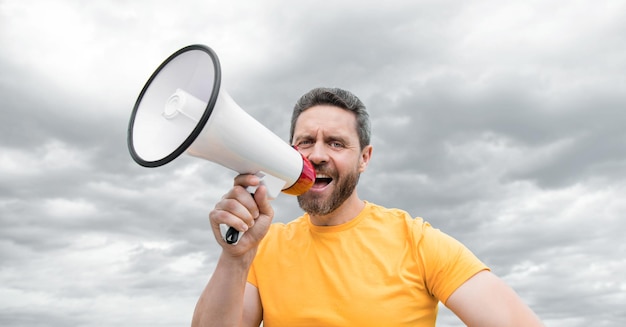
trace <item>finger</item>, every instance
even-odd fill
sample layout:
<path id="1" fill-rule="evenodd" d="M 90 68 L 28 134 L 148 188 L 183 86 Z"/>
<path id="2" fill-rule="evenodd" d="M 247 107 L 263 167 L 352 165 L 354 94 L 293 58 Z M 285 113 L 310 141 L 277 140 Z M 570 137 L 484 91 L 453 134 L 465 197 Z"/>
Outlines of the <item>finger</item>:
<path id="1" fill-rule="evenodd" d="M 260 183 L 260 179 L 258 176 L 251 174 L 240 174 L 235 177 L 234 181 L 234 185 L 237 186 L 241 186 L 245 188 L 249 186 L 258 186 Z"/>
<path id="2" fill-rule="evenodd" d="M 258 210 L 259 216 L 264 215 L 273 218 L 274 213 L 273 212 L 273 207 L 271 206 L 271 202 L 268 197 L 268 191 L 266 186 L 262 185 L 257 189 L 254 195 L 254 200 Z"/>
<path id="3" fill-rule="evenodd" d="M 216 209 L 210 212 L 209 217 L 211 221 L 212 228 L 216 231 L 220 231 L 220 225 L 225 225 L 233 228 L 239 231 L 244 232 L 248 231 L 250 227 L 246 221 L 238 217 L 233 215 L 229 212 L 222 210 Z"/>
<path id="4" fill-rule="evenodd" d="M 238 228 L 240 225 L 240 221 L 248 227 L 251 227 L 254 223 L 254 219 L 258 217 L 258 213 L 259 211 L 257 205 L 249 194 L 244 190 L 239 192 L 240 194 L 233 198 L 225 198 L 216 204 L 215 211 L 220 211 L 224 213 L 216 216 L 221 219 L 220 223 L 225 223 L 241 231 L 243 227 Z M 235 225 L 231 225 L 234 221 Z"/>

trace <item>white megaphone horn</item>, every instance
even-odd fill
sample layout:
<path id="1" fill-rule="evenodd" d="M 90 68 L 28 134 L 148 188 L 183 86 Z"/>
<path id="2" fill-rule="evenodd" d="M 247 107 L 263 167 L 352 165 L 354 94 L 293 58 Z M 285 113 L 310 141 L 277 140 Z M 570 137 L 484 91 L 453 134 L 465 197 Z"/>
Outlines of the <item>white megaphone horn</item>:
<path id="1" fill-rule="evenodd" d="M 151 76 L 143 88 L 134 106 L 128 129 L 128 145 L 131 156 L 140 165 L 146 167 L 157 167 L 168 163 L 184 152 L 219 164 L 242 174 L 256 174 L 267 188 L 269 198 L 273 200 L 281 191 L 293 195 L 300 195 L 309 190 L 315 179 L 315 172 L 311 163 L 297 151 L 241 109 L 225 91 L 220 89 L 221 70 L 217 55 L 209 47 L 202 45 L 190 45 L 179 50 L 166 59 Z M 244 233 L 222 224 L 220 228 L 222 236 L 227 243 L 236 244 Z"/>

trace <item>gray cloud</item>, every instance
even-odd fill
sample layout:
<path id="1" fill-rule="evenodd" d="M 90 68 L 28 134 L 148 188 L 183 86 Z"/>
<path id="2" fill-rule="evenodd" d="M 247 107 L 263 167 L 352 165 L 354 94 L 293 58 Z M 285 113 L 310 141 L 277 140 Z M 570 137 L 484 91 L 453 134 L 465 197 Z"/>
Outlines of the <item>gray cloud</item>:
<path id="1" fill-rule="evenodd" d="M 550 326 L 623 326 L 625 249 L 622 243 L 626 163 L 624 57 L 624 4 L 613 2 L 544 3 L 477 1 L 470 3 L 451 1 L 386 2 L 385 6 L 364 2 L 322 3 L 308 0 L 297 5 L 280 1 L 238 3 L 188 2 L 184 5 L 161 1 L 72 3 L 23 2 L 8 0 L 0 4 L 0 96 L 3 100 L 0 134 L 0 322 L 2 326 L 188 325 L 195 303 L 220 254 L 206 217 L 212 206 L 231 185 L 234 172 L 186 155 L 163 167 L 147 169 L 134 164 L 125 145 L 130 111 L 143 84 L 160 62 L 183 45 L 203 42 L 216 50 L 222 62 L 224 87 L 243 108 L 286 141 L 291 107 L 302 93 L 316 86 L 340 86 L 354 91 L 366 103 L 372 116 L 374 155 L 359 184 L 360 197 L 386 206 L 403 208 L 464 242 L 514 288 Z M 291 196 L 282 196 L 275 200 L 276 221 L 287 222 L 302 213 Z M 459 327 L 462 323 L 443 307 L 439 325 Z"/>

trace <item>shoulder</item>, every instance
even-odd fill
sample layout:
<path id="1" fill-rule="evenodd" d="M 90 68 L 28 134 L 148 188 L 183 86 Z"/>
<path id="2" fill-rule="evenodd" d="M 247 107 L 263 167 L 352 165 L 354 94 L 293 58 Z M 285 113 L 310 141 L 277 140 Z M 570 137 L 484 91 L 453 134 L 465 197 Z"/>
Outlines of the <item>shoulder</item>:
<path id="1" fill-rule="evenodd" d="M 403 209 L 394 208 L 390 208 L 368 202 L 366 202 L 366 207 L 363 212 L 368 215 L 369 221 L 378 222 L 387 227 L 395 227 L 402 230 L 409 237 L 412 242 L 416 244 L 423 238 L 426 231 L 433 229 L 431 225 L 422 218 L 413 216 Z"/>
<path id="2" fill-rule="evenodd" d="M 275 246 L 283 242 L 301 238 L 302 233 L 308 233 L 309 227 L 308 219 L 306 215 L 303 215 L 287 223 L 277 222 L 271 224 L 268 232 L 260 243 L 260 249 L 271 245 Z"/>
<path id="3" fill-rule="evenodd" d="M 278 233 L 290 233 L 301 230 L 307 228 L 309 224 L 308 220 L 308 216 L 305 214 L 291 221 L 284 223 L 280 222 L 272 223 L 270 227 L 270 232 L 275 234 Z"/>
<path id="4" fill-rule="evenodd" d="M 451 236 L 431 226 L 426 221 L 421 224 L 413 227 L 413 237 L 415 256 L 422 266 L 424 275 L 430 292 L 434 295 L 441 301 L 445 303 L 450 295 L 462 284 L 478 272 L 489 269 L 472 251 L 459 241 Z"/>
<path id="5" fill-rule="evenodd" d="M 393 208 L 387 208 L 370 203 L 370 213 L 385 222 L 386 226 L 395 226 L 404 230 L 415 259 L 421 268 L 421 273 L 424 277 L 431 293 L 441 300 L 446 300 L 455 289 L 477 272 L 490 269 L 482 262 L 463 244 L 453 237 L 436 228 L 420 217 L 413 217 L 404 210 Z"/>
<path id="6" fill-rule="evenodd" d="M 420 223 L 424 221 L 420 217 L 415 218 L 410 215 L 407 211 L 401 209 L 395 208 L 390 208 L 375 204 L 370 202 L 366 202 L 366 205 L 361 215 L 367 215 L 369 219 L 379 220 L 383 220 L 387 223 L 393 222 L 406 224 L 412 224 L 416 221 Z"/>
<path id="7" fill-rule="evenodd" d="M 365 207 L 363 211 L 364 212 L 371 215 L 378 216 L 394 217 L 401 218 L 411 218 L 408 212 L 404 210 L 396 208 L 391 208 L 385 207 L 371 202 L 365 201 Z"/>

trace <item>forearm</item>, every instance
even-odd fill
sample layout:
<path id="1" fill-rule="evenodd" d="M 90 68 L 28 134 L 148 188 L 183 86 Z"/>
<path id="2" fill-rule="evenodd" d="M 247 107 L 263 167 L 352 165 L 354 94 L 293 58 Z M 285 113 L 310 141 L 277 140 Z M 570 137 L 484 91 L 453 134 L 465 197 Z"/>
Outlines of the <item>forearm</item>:
<path id="1" fill-rule="evenodd" d="M 254 326 L 258 327 L 262 319 L 262 306 L 258 292 L 253 286 L 246 288 L 249 269 L 256 254 L 258 245 L 269 230 L 273 216 L 273 210 L 267 197 L 267 190 L 264 185 L 259 185 L 260 181 L 256 175 L 243 174 L 236 176 L 234 186 L 216 205 L 214 209 L 209 213 L 213 234 L 222 248 L 222 251 L 215 270 L 197 302 L 192 321 L 192 327 L 225 326 Z M 236 226 L 239 231 L 246 231 L 236 245 L 228 244 L 222 239 L 219 224 L 225 224 L 232 227 Z M 253 198 L 246 188 L 250 186 L 258 186 Z"/>
<path id="2" fill-rule="evenodd" d="M 247 254 L 243 257 L 232 257 L 222 254 L 219 259 L 215 270 L 207 285 L 203 291 L 196 305 L 192 322 L 192 327 L 225 326 L 239 326 L 242 320 L 244 305 L 244 292 L 249 268 L 254 254 Z"/>

